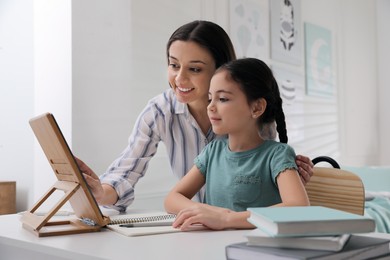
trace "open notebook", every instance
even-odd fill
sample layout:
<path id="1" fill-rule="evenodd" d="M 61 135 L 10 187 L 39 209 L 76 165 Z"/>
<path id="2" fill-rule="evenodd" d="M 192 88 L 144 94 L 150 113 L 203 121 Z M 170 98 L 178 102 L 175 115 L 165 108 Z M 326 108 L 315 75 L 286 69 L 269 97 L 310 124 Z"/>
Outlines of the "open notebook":
<path id="1" fill-rule="evenodd" d="M 103 227 L 107 226 L 113 229 L 123 223 L 148 222 L 167 220 L 173 221 L 175 216 L 162 212 L 158 212 L 154 214 L 131 215 L 110 217 L 103 215 L 88 186 L 64 137 L 54 117 L 51 113 L 46 113 L 33 118 L 29 121 L 30 125 L 48 160 L 57 178 L 57 180 L 47 193 L 28 211 L 24 213 L 21 219 L 23 223 L 23 227 L 33 232 L 39 236 L 48 236 L 70 234 L 98 231 Z M 63 197 L 44 215 L 37 213 L 40 207 L 55 191 L 63 191 Z M 51 219 L 61 208 L 67 202 L 69 202 L 76 216 L 66 220 L 54 221 Z M 174 229 L 166 225 L 166 229 Z"/>
<path id="2" fill-rule="evenodd" d="M 110 224 L 107 225 L 107 228 L 114 231 L 126 236 L 138 236 L 160 234 L 164 233 L 181 232 L 181 230 L 177 228 L 173 228 L 172 224 L 176 216 L 171 214 L 168 214 L 164 212 L 151 212 L 153 213 L 122 215 L 112 216 Z M 200 224 L 193 224 L 188 231 L 198 231 L 207 229 L 206 227 Z"/>
<path id="3" fill-rule="evenodd" d="M 111 222 L 106 227 L 111 230 L 119 233 L 126 236 L 137 236 L 157 234 L 166 233 L 178 232 L 181 230 L 171 227 L 176 215 L 167 214 L 164 212 L 155 212 L 155 213 L 123 215 L 111 216 Z"/>

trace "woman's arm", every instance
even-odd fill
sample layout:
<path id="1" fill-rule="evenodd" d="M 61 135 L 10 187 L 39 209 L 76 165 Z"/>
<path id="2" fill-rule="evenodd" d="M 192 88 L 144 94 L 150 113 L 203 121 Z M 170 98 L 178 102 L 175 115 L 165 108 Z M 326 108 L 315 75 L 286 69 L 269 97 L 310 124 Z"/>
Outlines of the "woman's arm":
<path id="1" fill-rule="evenodd" d="M 110 207 L 122 212 L 134 201 L 134 187 L 138 180 L 145 175 L 145 170 L 147 165 L 156 152 L 159 141 L 160 143 L 159 130 L 156 128 L 157 122 L 152 120 L 162 120 L 160 117 L 156 119 L 152 110 L 147 106 L 139 116 L 130 136 L 128 145 L 122 153 L 121 157 L 117 158 L 108 168 L 107 172 L 99 177 L 89 166 L 82 161 L 76 158 L 77 163 L 87 182 L 98 204 Z M 153 125 L 153 128 L 148 125 Z M 150 123 L 151 121 L 155 123 Z"/>

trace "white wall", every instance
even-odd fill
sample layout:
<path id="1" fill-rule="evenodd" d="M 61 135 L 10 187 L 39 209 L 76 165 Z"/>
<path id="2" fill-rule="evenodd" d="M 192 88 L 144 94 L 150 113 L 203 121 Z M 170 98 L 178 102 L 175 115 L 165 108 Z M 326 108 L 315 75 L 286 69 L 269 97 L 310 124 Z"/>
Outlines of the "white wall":
<path id="1" fill-rule="evenodd" d="M 52 177 L 39 146 L 35 143 L 34 173 L 32 163 L 33 137 L 27 122 L 31 116 L 48 110 L 54 113 L 75 154 L 86 161 L 100 174 L 123 149 L 137 115 L 149 99 L 167 88 L 165 44 L 173 30 L 184 23 L 196 19 L 207 19 L 217 22 L 229 32 L 229 1 L 222 0 L 206 1 L 173 0 L 155 1 L 153 7 L 141 0 L 117 0 L 108 2 L 103 0 L 64 1 L 34 0 L 34 6 L 23 1 L 0 0 L 0 34 L 7 32 L 5 40 L 0 39 L 0 93 L 1 120 L 9 118 L 9 114 L 2 111 L 19 111 L 10 127 L 0 127 L 0 178 L 18 180 L 18 210 L 26 209 L 27 199 L 33 202 L 31 183 L 35 182 L 35 193 L 38 197 L 46 191 Z M 338 158 L 341 163 L 350 165 L 373 164 L 390 164 L 387 157 L 389 146 L 389 120 L 381 111 L 387 111 L 389 73 L 387 73 L 389 52 L 385 47 L 389 46 L 388 17 L 389 1 L 351 0 L 302 0 L 302 23 L 308 21 L 331 29 L 334 35 L 335 69 L 338 99 L 324 104 L 337 113 L 331 116 L 339 123 L 334 123 L 336 140 L 329 152 Z M 164 148 L 162 147 L 152 161 L 149 173 L 138 183 L 136 196 L 148 202 L 166 192 L 175 180 L 171 178 Z M 306 144 L 294 144 L 297 150 L 311 157 L 327 151 L 321 146 L 314 151 L 307 148 Z M 322 104 L 315 99 L 308 99 L 308 111 Z M 312 127 L 307 130 L 312 143 L 317 140 L 312 136 L 319 133 Z M 34 18 L 35 51 L 32 50 L 33 29 L 31 23 Z M 16 25 L 20 25 L 20 30 L 10 31 L 5 29 Z M 27 67 L 20 67 L 21 61 L 27 61 Z M 143 207 L 139 199 L 134 206 Z M 4 98 L 5 89 L 12 91 Z M 17 59 L 19 67 L 11 66 Z M 11 131 L 18 134 L 9 138 Z M 15 149 L 13 143 L 22 144 Z M 3 88 L 12 84 L 13 88 Z M 16 50 L 23 55 L 18 57 Z M 383 87 L 377 91 L 377 85 Z M 297 69 L 303 71 L 303 66 Z"/>
<path id="2" fill-rule="evenodd" d="M 33 163 L 33 135 L 28 125 L 28 121 L 34 114 L 33 61 L 34 54 L 33 49 L 33 3 L 30 1 L 16 0 L 1 0 L 0 3 L 0 181 L 17 181 L 17 210 L 26 208 L 28 204 L 28 200 L 32 202 L 32 184 L 34 180 Z"/>
<path id="3" fill-rule="evenodd" d="M 54 114 L 61 127 L 63 134 L 71 147 L 72 141 L 71 123 L 72 115 L 72 71 L 71 22 L 71 0 L 56 1 L 46 0 L 34 0 L 34 98 L 35 102 L 34 109 L 34 115 L 39 115 L 46 112 L 50 112 Z M 56 179 L 48 162 L 39 144 L 35 140 L 34 153 L 34 191 L 33 202 L 37 201 L 54 183 Z"/>
<path id="4" fill-rule="evenodd" d="M 17 211 L 25 210 L 38 200 L 55 181 L 55 177 L 39 145 L 36 141 L 28 122 L 30 118 L 45 112 L 53 112 L 61 123 L 64 134 L 71 144 L 72 139 L 71 130 L 71 94 L 72 90 L 71 81 L 71 37 L 70 30 L 71 22 L 70 1 L 63 1 L 37 0 L 33 1 L 15 0 L 0 0 L 0 146 L 0 181 L 17 181 Z"/>
<path id="5" fill-rule="evenodd" d="M 342 111 L 343 115 L 341 123 L 341 136 L 343 145 L 342 150 L 342 162 L 351 165 L 371 165 L 379 163 L 378 115 L 377 84 L 377 56 L 376 21 L 376 9 L 374 1 L 357 0 L 359 1 L 347 0 L 349 1 L 341 1 L 341 6 L 342 14 L 344 19 L 340 20 L 341 29 L 339 36 L 341 39 L 341 48 L 339 53 L 342 58 L 340 72 L 341 79 L 340 84 L 343 90 L 340 106 L 343 107 Z"/>

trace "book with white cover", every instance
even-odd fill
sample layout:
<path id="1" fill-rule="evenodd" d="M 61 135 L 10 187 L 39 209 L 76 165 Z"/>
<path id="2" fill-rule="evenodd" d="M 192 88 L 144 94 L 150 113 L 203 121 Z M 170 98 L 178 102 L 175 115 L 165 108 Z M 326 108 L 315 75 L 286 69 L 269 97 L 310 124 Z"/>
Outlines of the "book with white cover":
<path id="1" fill-rule="evenodd" d="M 290 236 L 305 236 L 338 235 L 350 233 L 366 233 L 375 231 L 375 221 L 368 217 L 334 209 L 320 206 L 302 206 L 300 207 L 266 207 L 248 208 L 251 214 L 248 221 L 271 236 L 285 237 Z"/>
<path id="2" fill-rule="evenodd" d="M 271 237 L 261 230 L 259 229 L 254 229 L 246 235 L 248 241 L 246 245 L 257 246 L 273 247 L 284 248 L 291 248 L 304 249 L 319 250 L 336 251 L 340 251 L 344 246 L 350 237 L 350 234 L 346 234 L 331 236 L 318 236 L 296 237 Z"/>

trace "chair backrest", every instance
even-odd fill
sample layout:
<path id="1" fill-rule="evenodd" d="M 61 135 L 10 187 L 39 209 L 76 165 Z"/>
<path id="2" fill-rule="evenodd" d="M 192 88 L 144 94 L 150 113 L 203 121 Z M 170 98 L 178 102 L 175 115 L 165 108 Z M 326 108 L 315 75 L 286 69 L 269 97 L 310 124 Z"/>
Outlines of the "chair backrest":
<path id="1" fill-rule="evenodd" d="M 313 167 L 313 175 L 305 187 L 310 201 L 311 206 L 323 206 L 362 215 L 364 214 L 365 192 L 363 183 L 358 175 L 351 172 L 335 168 L 319 167 Z"/>

